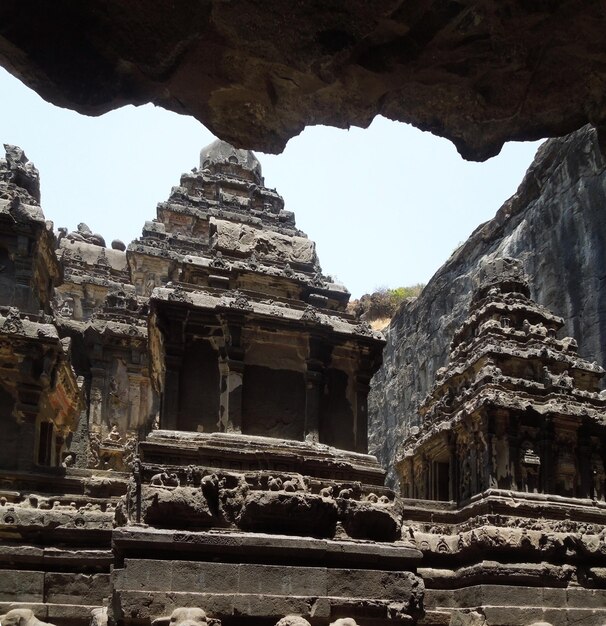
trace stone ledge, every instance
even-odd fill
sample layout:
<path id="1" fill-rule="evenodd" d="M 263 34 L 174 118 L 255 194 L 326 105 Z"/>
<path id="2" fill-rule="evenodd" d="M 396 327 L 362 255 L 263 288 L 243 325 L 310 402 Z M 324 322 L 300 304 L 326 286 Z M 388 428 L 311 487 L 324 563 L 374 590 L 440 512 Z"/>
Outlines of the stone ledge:
<path id="1" fill-rule="evenodd" d="M 379 601 L 366 599 L 307 596 L 279 596 L 264 594 L 238 594 L 228 593 L 222 594 L 165 592 L 152 594 L 148 592 L 123 591 L 114 594 L 113 610 L 115 619 L 120 620 L 124 623 L 135 622 L 139 623 L 143 620 L 150 620 L 183 606 L 202 606 L 209 615 L 222 618 L 236 616 L 243 621 L 251 618 L 265 617 L 276 621 L 285 615 L 298 615 L 323 621 L 331 620 L 345 615 L 378 625 L 384 623 L 413 624 L 413 618 L 403 611 L 402 602 Z"/>
<path id="2" fill-rule="evenodd" d="M 277 556 L 281 562 L 322 562 L 333 567 L 340 564 L 366 569 L 409 569 L 418 563 L 422 556 L 421 551 L 403 542 L 396 544 L 380 544 L 370 541 L 343 541 L 251 533 L 229 532 L 190 532 L 131 527 L 114 530 L 112 542 L 114 550 L 120 557 L 143 553 L 153 553 L 156 558 L 172 560 L 185 552 L 193 560 L 205 560 L 211 557 L 226 563 L 235 560 L 261 562 L 273 562 Z"/>

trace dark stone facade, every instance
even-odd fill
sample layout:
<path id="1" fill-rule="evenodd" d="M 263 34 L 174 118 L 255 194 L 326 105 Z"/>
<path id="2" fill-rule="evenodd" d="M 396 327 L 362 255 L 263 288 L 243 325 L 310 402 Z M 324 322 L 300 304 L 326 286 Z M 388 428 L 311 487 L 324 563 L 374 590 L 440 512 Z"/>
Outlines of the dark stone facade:
<path id="1" fill-rule="evenodd" d="M 298 228 L 278 193 L 264 187 L 260 164 L 254 155 L 217 141 L 202 151 L 200 166 L 184 176 L 135 242 L 110 244 L 82 223 L 71 234 L 44 221 L 37 196 L 38 174 L 19 149 L 9 147 L 0 167 L 0 256 L 7 273 L 0 285 L 0 387 L 3 434 L 0 468 L 0 607 L 2 624 L 38 626 L 41 618 L 59 626 L 181 624 L 185 626 L 310 626 L 491 624 L 524 626 L 545 621 L 558 626 L 577 621 L 599 626 L 606 620 L 603 478 L 603 399 L 595 390 L 602 369 L 575 356 L 573 341 L 553 337 L 563 321 L 528 300 L 528 289 L 512 261 L 492 260 L 476 297 L 477 314 L 457 337 L 452 371 L 442 372 L 425 410 L 426 429 L 404 444 L 403 471 L 411 459 L 410 490 L 401 496 L 384 486 L 386 472 L 367 450 L 369 380 L 381 365 L 383 337 L 346 312 L 349 293 L 322 273 L 313 243 Z M 529 360 L 554 397 L 567 394 L 552 427 L 524 410 L 531 385 L 518 370 Z M 471 372 L 475 380 L 507 386 L 502 395 L 472 395 Z M 462 402 L 477 427 L 474 435 L 449 417 Z M 481 340 L 486 329 L 493 365 L 465 347 Z M 577 434 L 572 463 L 563 457 L 562 429 Z M 475 479 L 464 480 L 467 459 L 476 468 Z M 464 404 L 476 397 L 487 399 L 475 409 Z M 499 363 L 511 342 L 515 353 Z M 508 312 L 494 319 L 491 306 Z M 544 471 L 535 476 L 537 455 Z M 448 456 L 454 436 L 455 462 Z M 511 443 L 508 456 L 500 440 Z"/>
<path id="2" fill-rule="evenodd" d="M 396 477 L 394 466 L 397 447 L 412 426 L 418 426 L 418 408 L 431 388 L 437 371 L 447 363 L 450 344 L 458 327 L 466 319 L 473 291 L 473 279 L 479 263 L 486 256 L 509 256 L 522 260 L 528 277 L 532 298 L 564 320 L 563 333 L 578 340 L 580 355 L 603 366 L 606 362 L 606 292 L 604 285 L 606 266 L 606 163 L 599 149 L 596 130 L 586 127 L 566 137 L 550 140 L 540 147 L 534 160 L 515 194 L 500 207 L 494 218 L 479 226 L 434 275 L 418 298 L 403 305 L 393 318 L 385 332 L 387 344 L 383 354 L 383 364 L 373 379 L 369 402 L 369 448 L 389 471 L 389 483 L 394 486 Z"/>

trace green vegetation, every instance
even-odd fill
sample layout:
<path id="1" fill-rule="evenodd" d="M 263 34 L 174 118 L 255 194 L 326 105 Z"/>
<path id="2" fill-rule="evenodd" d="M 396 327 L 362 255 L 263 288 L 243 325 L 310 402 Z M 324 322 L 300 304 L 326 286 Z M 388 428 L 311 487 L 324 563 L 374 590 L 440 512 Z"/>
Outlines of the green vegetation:
<path id="1" fill-rule="evenodd" d="M 391 318 L 404 300 L 412 297 L 416 297 L 422 292 L 424 285 L 419 283 L 415 285 L 403 287 L 393 288 L 381 287 L 371 294 L 365 294 L 361 298 L 350 303 L 350 309 L 353 314 L 370 322 L 379 319 Z"/>
<path id="2" fill-rule="evenodd" d="M 404 287 L 400 287 L 393 289 L 388 289 L 386 290 L 390 298 L 397 306 L 407 298 L 412 297 L 418 297 L 422 291 L 425 285 L 420 283 L 410 286 Z"/>

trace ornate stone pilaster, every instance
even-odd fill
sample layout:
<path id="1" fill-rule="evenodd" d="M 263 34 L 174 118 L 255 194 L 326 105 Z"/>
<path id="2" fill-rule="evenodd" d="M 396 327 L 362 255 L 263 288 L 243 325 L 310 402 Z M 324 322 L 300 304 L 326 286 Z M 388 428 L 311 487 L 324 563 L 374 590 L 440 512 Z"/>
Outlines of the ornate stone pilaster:
<path id="1" fill-rule="evenodd" d="M 541 482 L 541 491 L 544 493 L 554 493 L 554 476 L 555 438 L 555 432 L 552 418 L 549 416 L 544 416 L 541 431 L 541 462 L 542 464 L 540 476 Z"/>
<path id="2" fill-rule="evenodd" d="M 577 466 L 579 469 L 579 475 L 578 486 L 579 492 L 577 496 L 583 498 L 595 498 L 593 486 L 592 457 L 592 449 L 590 437 L 585 427 L 581 427 L 578 432 L 577 459 Z"/>
<path id="3" fill-rule="evenodd" d="M 167 349 L 165 360 L 165 371 L 164 390 L 161 407 L 161 415 L 160 420 L 162 429 L 173 430 L 178 430 L 179 404 L 180 382 L 180 374 L 183 354 L 179 350 L 169 354 Z"/>
<path id="4" fill-rule="evenodd" d="M 224 432 L 232 432 L 236 433 L 241 432 L 242 424 L 242 396 L 244 377 L 244 361 L 237 359 L 229 358 L 224 360 L 220 363 L 221 385 L 220 401 L 221 413 L 220 420 L 223 426 Z"/>
<path id="5" fill-rule="evenodd" d="M 457 437 L 455 432 L 450 432 L 448 438 L 449 464 L 449 500 L 457 502 L 459 498 L 459 492 L 458 487 L 459 483 L 458 476 L 459 470 L 457 460 Z"/>
<path id="6" fill-rule="evenodd" d="M 355 451 L 365 453 L 368 451 L 368 396 L 370 388 L 370 376 L 363 374 L 359 374 L 356 379 L 356 402 L 354 418 Z"/>
<path id="7" fill-rule="evenodd" d="M 91 369 L 90 403 L 89 414 L 89 424 L 96 426 L 92 430 L 100 432 L 101 426 L 103 422 L 103 411 L 105 392 L 105 381 L 106 369 L 102 367 L 94 366 Z"/>
<path id="8" fill-rule="evenodd" d="M 321 397 L 324 381 L 324 372 L 325 360 L 323 357 L 323 343 L 322 338 L 312 335 L 308 337 L 309 347 L 309 351 L 306 363 L 305 383 L 306 387 L 304 436 L 306 440 L 315 443 L 319 442 L 321 401 Z"/>
<path id="9" fill-rule="evenodd" d="M 222 319 L 225 342 L 223 353 L 219 363 L 220 377 L 220 419 L 221 429 L 225 432 L 238 433 L 242 431 L 242 400 L 244 377 L 244 349 L 242 345 L 242 328 L 244 320 L 238 317 L 237 319 L 230 319 L 228 323 Z"/>

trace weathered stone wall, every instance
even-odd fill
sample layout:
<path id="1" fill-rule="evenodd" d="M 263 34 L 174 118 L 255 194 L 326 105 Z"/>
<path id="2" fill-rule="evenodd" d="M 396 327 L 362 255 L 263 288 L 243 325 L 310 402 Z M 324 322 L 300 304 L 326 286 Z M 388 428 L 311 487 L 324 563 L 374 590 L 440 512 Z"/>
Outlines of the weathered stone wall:
<path id="1" fill-rule="evenodd" d="M 369 448 L 389 469 L 393 481 L 392 465 L 397 448 L 409 426 L 417 423 L 416 409 L 431 385 L 436 370 L 445 364 L 450 342 L 457 327 L 464 319 L 471 296 L 471 278 L 479 260 L 486 254 L 509 255 L 523 260 L 530 279 L 532 297 L 565 319 L 565 332 L 578 340 L 580 353 L 602 365 L 606 363 L 606 163 L 598 148 L 595 129 L 585 127 L 567 137 L 550 140 L 541 146 L 516 194 L 501 207 L 493 219 L 479 227 L 438 271 L 417 300 L 403 304 L 388 328 L 383 366 L 373 379 L 369 403 Z"/>

